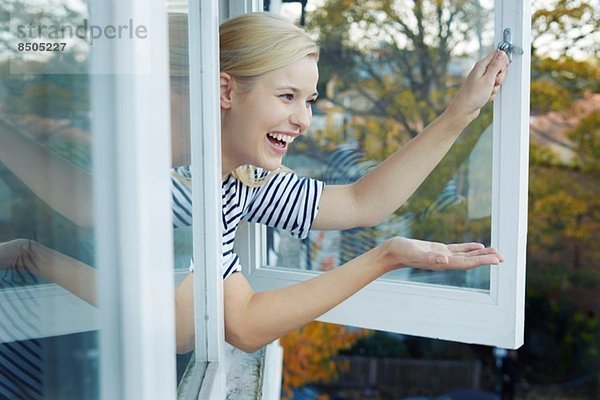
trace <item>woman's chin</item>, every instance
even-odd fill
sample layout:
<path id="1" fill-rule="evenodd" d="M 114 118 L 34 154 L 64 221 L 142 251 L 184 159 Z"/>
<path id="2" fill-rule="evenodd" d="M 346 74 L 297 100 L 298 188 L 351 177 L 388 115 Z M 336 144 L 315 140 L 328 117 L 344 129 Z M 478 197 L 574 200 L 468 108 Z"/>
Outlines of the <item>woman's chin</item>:
<path id="1" fill-rule="evenodd" d="M 282 164 L 282 159 L 281 158 L 277 159 L 264 160 L 259 164 L 254 166 L 270 171 L 274 171 L 280 168 Z"/>

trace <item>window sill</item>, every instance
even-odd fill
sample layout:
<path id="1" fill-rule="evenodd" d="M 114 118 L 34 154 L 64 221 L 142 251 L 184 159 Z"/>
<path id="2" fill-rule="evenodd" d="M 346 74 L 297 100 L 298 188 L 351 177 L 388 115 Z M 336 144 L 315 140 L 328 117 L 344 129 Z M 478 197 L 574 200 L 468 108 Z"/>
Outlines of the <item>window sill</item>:
<path id="1" fill-rule="evenodd" d="M 280 398 L 283 356 L 283 350 L 277 341 L 276 341 L 254 353 L 246 353 L 232 346 L 226 344 L 225 348 L 226 370 L 226 399 L 237 400 L 274 400 Z"/>

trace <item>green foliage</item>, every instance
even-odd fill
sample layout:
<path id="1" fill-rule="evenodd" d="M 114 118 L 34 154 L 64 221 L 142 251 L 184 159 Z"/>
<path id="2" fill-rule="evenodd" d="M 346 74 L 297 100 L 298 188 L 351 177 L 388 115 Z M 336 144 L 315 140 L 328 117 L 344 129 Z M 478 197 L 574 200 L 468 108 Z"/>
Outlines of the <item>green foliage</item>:
<path id="1" fill-rule="evenodd" d="M 584 52 L 591 57 L 597 56 L 600 47 L 600 43 L 587 40 L 592 35 L 600 30 L 600 11 L 596 2 L 583 0 L 551 0 L 547 2 L 532 2 L 533 9 L 532 20 L 532 55 L 537 56 L 541 54 L 557 53 L 560 58 L 569 57 L 579 52 Z"/>
<path id="2" fill-rule="evenodd" d="M 530 378 L 540 382 L 565 381 L 574 376 L 586 375 L 600 365 L 598 315 L 600 311 L 600 302 L 597 295 L 600 284 L 600 272 L 597 268 L 600 250 L 597 244 L 600 240 L 600 179 L 583 170 L 579 170 L 557 163 L 549 151 L 541 156 L 532 157 L 530 172 L 529 220 L 527 262 L 526 345 L 520 353 L 530 367 L 533 374 Z M 540 152 L 534 145 L 532 155 Z"/>
<path id="3" fill-rule="evenodd" d="M 457 43 L 476 38 L 478 33 L 470 29 L 468 22 L 486 12 L 473 1 L 406 1 L 374 0 L 367 2 L 350 2 L 346 0 L 329 0 L 310 15 L 308 29 L 318 36 L 322 47 L 320 66 L 323 81 L 327 82 L 335 77 L 340 82 L 338 89 L 344 91 L 353 90 L 369 102 L 368 107 L 345 106 L 352 114 L 395 119 L 411 137 L 442 112 L 456 90 L 456 83 L 448 74 L 450 55 Z"/>
<path id="4" fill-rule="evenodd" d="M 538 262 L 545 267 L 558 264 L 562 267 L 567 264 L 573 268 L 595 266 L 595 261 L 600 255 L 600 249 L 595 245 L 600 239 L 598 229 L 598 213 L 600 209 L 600 180 L 583 173 L 571 170 L 566 167 L 550 167 L 532 166 L 530 170 L 529 227 L 529 243 L 530 259 L 532 263 Z"/>
<path id="5" fill-rule="evenodd" d="M 529 214 L 527 264 L 526 345 L 521 352 L 522 359 L 528 364 L 529 378 L 541 383 L 569 380 L 572 376 L 585 376 L 600 366 L 600 331 L 598 321 L 600 302 L 597 293 L 600 286 L 600 272 L 597 267 L 600 250 L 597 245 L 600 240 L 600 181 L 599 169 L 600 155 L 600 113 L 596 111 L 585 117 L 567 134 L 572 143 L 576 157 L 572 163 L 565 163 L 548 148 L 530 144 Z M 557 0 L 545 9 L 533 12 L 533 47 L 531 95 L 531 109 L 535 113 L 554 111 L 569 113 L 574 101 L 583 98 L 589 93 L 600 93 L 600 64 L 592 58 L 598 51 L 598 43 L 584 47 L 586 37 L 598 28 L 598 11 L 594 10 L 590 2 Z M 574 60 L 570 55 L 583 51 L 592 56 L 589 61 Z M 550 44 L 543 45 L 543 39 L 550 36 L 556 40 Z M 547 57 L 553 51 L 558 51 L 554 58 Z"/>
<path id="6" fill-rule="evenodd" d="M 580 121 L 578 125 L 568 133 L 569 138 L 574 142 L 577 148 L 578 157 L 575 161 L 575 166 L 588 173 L 596 178 L 600 178 L 600 111 L 594 111 Z"/>
<path id="7" fill-rule="evenodd" d="M 350 138 L 354 138 L 368 159 L 382 161 L 419 132 L 444 110 L 463 80 L 448 73 L 451 54 L 457 44 L 467 40 L 480 40 L 487 11 L 476 2 L 466 1 L 403 1 L 375 0 L 367 2 L 351 2 L 344 0 L 328 0 L 308 17 L 308 29 L 319 38 L 322 47 L 320 63 L 322 86 L 320 91 L 328 94 L 328 99 L 353 117 L 350 125 L 340 135 L 328 130 L 326 149 L 331 150 Z M 478 118 L 465 132 L 446 157 L 398 214 L 421 211 L 431 203 L 469 157 L 482 132 L 490 125 L 492 117 L 491 107 L 486 107 Z M 334 85 L 337 92 L 330 89 Z"/>
<path id="8" fill-rule="evenodd" d="M 529 161 L 531 165 L 544 166 L 557 166 L 561 163 L 559 158 L 555 152 L 551 149 L 547 147 L 541 146 L 534 143 L 530 143 L 529 154 Z"/>
<path id="9" fill-rule="evenodd" d="M 537 57 L 533 61 L 533 69 L 532 74 L 535 79 L 544 78 L 565 89 L 579 97 L 586 92 L 591 92 L 595 93 L 600 91 L 600 64 L 592 60 L 580 61 L 567 57 L 558 59 Z M 568 103 L 563 106 L 568 109 Z"/>
<path id="10" fill-rule="evenodd" d="M 600 64 L 589 61 L 577 61 L 570 58 L 564 58 L 557 60 L 550 58 L 533 58 L 532 63 L 531 102 L 531 109 L 534 114 L 541 114 L 552 111 L 564 110 L 570 108 L 574 100 L 583 97 L 585 93 L 595 93 L 600 92 Z"/>
<path id="11" fill-rule="evenodd" d="M 571 105 L 573 101 L 573 94 L 567 89 L 552 81 L 544 79 L 538 79 L 531 82 L 531 90 L 530 94 L 531 98 L 531 112 L 534 114 L 544 114 L 553 111 L 557 111 L 563 109 L 567 106 Z"/>

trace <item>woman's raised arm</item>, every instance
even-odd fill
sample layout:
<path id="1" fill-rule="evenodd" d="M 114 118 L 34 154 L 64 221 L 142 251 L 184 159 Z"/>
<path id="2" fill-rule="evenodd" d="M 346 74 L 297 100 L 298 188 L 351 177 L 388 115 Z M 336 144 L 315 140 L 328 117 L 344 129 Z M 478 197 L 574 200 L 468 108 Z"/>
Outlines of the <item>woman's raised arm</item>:
<path id="1" fill-rule="evenodd" d="M 406 201 L 417 189 L 449 150 L 464 128 L 477 117 L 481 108 L 489 101 L 493 99 L 503 81 L 508 63 L 508 59 L 504 51 L 499 51 L 478 62 L 470 73 L 465 82 L 444 113 L 437 118 L 418 135 L 365 176 L 353 184 L 341 186 L 326 186 L 319 205 L 319 212 L 311 228 L 322 230 L 333 230 L 372 226 L 376 225 L 388 217 Z"/>
<path id="2" fill-rule="evenodd" d="M 52 154 L 37 143 L 19 132 L 9 125 L 0 120 L 0 161 L 34 193 L 50 207 L 78 225 L 85 227 L 93 225 L 92 185 L 91 175 L 73 164 Z"/>

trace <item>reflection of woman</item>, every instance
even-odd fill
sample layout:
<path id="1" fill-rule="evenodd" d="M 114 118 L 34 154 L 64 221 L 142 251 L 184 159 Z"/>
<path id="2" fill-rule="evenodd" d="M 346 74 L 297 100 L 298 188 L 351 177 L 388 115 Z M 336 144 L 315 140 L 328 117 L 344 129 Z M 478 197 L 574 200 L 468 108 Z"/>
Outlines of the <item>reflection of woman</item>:
<path id="1" fill-rule="evenodd" d="M 253 351 L 291 330 L 309 322 L 338 304 L 387 271 L 407 266 L 431 269 L 466 269 L 485 264 L 497 264 L 503 260 L 498 252 L 473 243 L 447 245 L 395 237 L 337 268 L 300 284 L 269 292 L 254 292 L 240 272 L 239 260 L 233 250 L 233 236 L 241 219 L 286 229 L 298 237 L 304 237 L 309 229 L 334 230 L 375 225 L 391 214 L 413 193 L 449 149 L 460 133 L 478 114 L 481 107 L 494 97 L 504 77 L 508 59 L 501 51 L 477 63 L 463 86 L 445 112 L 413 140 L 353 185 L 328 185 L 280 170 L 282 157 L 294 140 L 307 129 L 311 121 L 311 105 L 316 99 L 318 48 L 302 30 L 280 17 L 266 13 L 255 13 L 232 19 L 221 25 L 221 54 L 220 95 L 221 116 L 223 220 L 223 262 L 225 326 L 227 342 L 247 351 Z M 192 306 L 192 279 L 190 274 L 177 289 L 176 296 L 178 351 L 187 351 L 193 347 L 194 329 Z M 190 168 L 182 167 L 175 170 L 173 186 L 175 222 L 177 226 L 190 224 L 191 199 L 189 185 Z"/>

